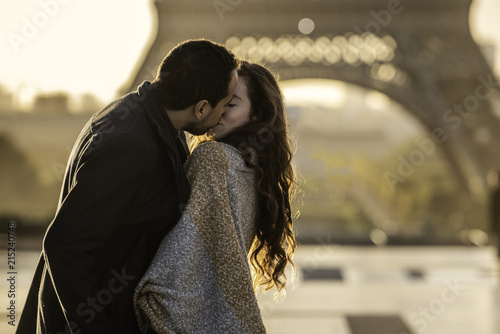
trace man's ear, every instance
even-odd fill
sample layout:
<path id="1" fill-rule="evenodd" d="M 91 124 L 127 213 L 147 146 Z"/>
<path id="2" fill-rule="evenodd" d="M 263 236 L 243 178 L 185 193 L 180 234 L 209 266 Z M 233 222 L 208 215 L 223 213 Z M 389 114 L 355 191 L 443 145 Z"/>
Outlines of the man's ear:
<path id="1" fill-rule="evenodd" d="M 211 112 L 212 108 L 207 100 L 202 100 L 195 104 L 194 109 L 194 113 L 197 120 L 201 121 L 205 119 Z"/>

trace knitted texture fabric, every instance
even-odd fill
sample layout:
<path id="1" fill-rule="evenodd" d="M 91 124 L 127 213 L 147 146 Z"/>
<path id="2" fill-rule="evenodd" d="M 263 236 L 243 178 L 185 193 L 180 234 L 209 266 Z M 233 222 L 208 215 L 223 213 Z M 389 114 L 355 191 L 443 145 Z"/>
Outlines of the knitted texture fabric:
<path id="1" fill-rule="evenodd" d="M 255 236 L 256 189 L 253 171 L 246 166 L 241 155 L 237 149 L 227 144 L 215 142 L 207 142 L 198 146 L 191 155 L 185 165 L 187 176 L 192 188 L 190 198 L 179 222 L 164 239 L 148 270 L 137 286 L 134 297 L 134 305 L 139 324 L 144 333 L 149 327 L 159 334 L 182 333 L 266 333 L 253 288 L 248 259 L 248 254 Z"/>

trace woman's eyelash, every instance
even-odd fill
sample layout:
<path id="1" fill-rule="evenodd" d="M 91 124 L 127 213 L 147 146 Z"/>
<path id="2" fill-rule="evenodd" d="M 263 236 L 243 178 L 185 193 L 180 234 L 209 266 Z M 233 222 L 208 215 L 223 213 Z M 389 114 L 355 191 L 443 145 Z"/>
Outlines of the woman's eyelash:
<path id="1" fill-rule="evenodd" d="M 229 107 L 233 107 L 236 105 L 234 104 L 229 103 L 228 106 Z"/>

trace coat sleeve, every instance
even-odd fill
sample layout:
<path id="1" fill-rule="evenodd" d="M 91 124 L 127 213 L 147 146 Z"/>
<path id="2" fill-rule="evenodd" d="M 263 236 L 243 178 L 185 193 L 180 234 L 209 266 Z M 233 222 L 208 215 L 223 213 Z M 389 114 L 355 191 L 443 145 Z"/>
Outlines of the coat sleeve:
<path id="1" fill-rule="evenodd" d="M 67 175 L 70 179 L 71 189 L 60 205 L 55 218 L 49 227 L 43 242 L 43 253 L 50 277 L 67 320 L 71 328 L 81 329 L 80 333 L 115 333 L 111 319 L 107 318 L 106 312 L 96 312 L 93 318 L 82 312 L 82 306 L 92 302 L 103 287 L 110 285 L 103 281 L 110 276 L 110 272 L 103 272 L 97 264 L 101 247 L 106 244 L 110 236 L 119 226 L 131 205 L 143 178 L 149 167 L 149 156 L 145 145 L 136 137 L 126 134 L 120 134 L 106 139 L 81 157 L 74 175 Z"/>
<path id="2" fill-rule="evenodd" d="M 254 292 L 245 250 L 240 243 L 231 212 L 228 183 L 230 160 L 221 144 L 214 142 L 207 142 L 198 146 L 190 156 L 186 165 L 187 177 L 191 184 L 191 194 L 187 205 L 180 221 L 164 239 L 149 269 L 136 288 L 134 299 L 137 317 L 142 328 L 150 326 L 155 332 L 163 334 L 178 333 L 266 333 Z"/>
<path id="3" fill-rule="evenodd" d="M 230 161 L 221 145 L 216 142 L 207 142 L 197 147 L 193 152 L 188 161 L 187 176 L 192 186 L 192 192 L 186 210 L 194 221 L 198 230 L 203 246 L 209 257 L 215 272 L 216 280 L 230 307 L 247 333 L 265 333 L 260 312 L 255 295 L 246 252 L 240 243 L 231 211 L 227 180 Z"/>

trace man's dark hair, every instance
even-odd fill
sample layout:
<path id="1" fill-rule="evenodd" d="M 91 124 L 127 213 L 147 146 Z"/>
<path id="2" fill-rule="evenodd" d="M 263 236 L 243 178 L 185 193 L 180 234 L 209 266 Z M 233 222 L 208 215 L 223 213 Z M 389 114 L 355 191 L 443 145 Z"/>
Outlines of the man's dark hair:
<path id="1" fill-rule="evenodd" d="M 153 83 L 153 91 L 166 108 L 172 110 L 182 110 L 204 99 L 208 101 L 212 107 L 216 106 L 220 100 L 227 96 L 232 71 L 238 68 L 238 62 L 233 53 L 220 44 L 203 39 L 185 41 L 173 48 L 163 60 L 158 70 L 157 76 Z"/>

